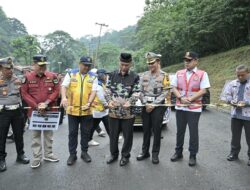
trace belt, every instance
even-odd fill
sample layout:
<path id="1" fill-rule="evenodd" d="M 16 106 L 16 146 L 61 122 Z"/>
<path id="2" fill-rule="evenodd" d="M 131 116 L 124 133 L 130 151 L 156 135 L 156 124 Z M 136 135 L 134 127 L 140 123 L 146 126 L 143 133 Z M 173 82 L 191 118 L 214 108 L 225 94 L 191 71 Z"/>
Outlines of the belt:
<path id="1" fill-rule="evenodd" d="M 13 105 L 0 105 L 0 110 L 15 110 L 21 107 L 20 104 L 17 104 Z"/>

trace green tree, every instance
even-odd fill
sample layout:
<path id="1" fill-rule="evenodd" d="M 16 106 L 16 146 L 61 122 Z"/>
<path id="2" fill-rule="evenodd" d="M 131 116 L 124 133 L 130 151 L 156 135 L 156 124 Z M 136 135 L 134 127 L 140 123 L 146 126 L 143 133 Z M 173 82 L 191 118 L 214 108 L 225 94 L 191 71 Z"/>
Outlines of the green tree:
<path id="1" fill-rule="evenodd" d="M 18 61 L 21 62 L 22 62 L 23 59 L 26 65 L 27 65 L 32 63 L 32 59 L 33 55 L 39 53 L 41 49 L 40 50 L 40 45 L 35 36 L 28 35 L 24 35 L 26 36 L 19 37 L 13 40 L 12 39 L 11 45 L 13 49 L 13 54 Z"/>
<path id="2" fill-rule="evenodd" d="M 0 57 L 9 56 L 11 55 L 13 51 L 13 47 L 11 45 L 11 41 L 14 39 L 28 34 L 25 27 L 20 21 L 15 18 L 8 18 L 0 6 Z"/>
<path id="3" fill-rule="evenodd" d="M 79 57 L 87 54 L 87 50 L 82 42 L 78 41 L 74 39 L 67 33 L 63 31 L 56 31 L 52 33 L 47 35 L 46 35 L 42 43 L 43 51 L 49 58 L 49 62 L 51 63 L 51 70 L 58 72 L 61 72 L 67 68 L 71 68 L 76 66 L 79 61 Z M 59 65 L 58 63 L 63 63 Z"/>
<path id="4" fill-rule="evenodd" d="M 163 56 L 162 60 L 164 65 L 176 63 L 180 61 L 185 51 L 190 50 L 197 51 L 202 56 L 227 50 L 248 44 L 250 43 L 249 37 L 250 13 L 250 0 L 244 0 L 180 0 L 147 0 L 144 15 L 139 21 L 136 34 L 138 42 L 140 48 L 148 49 L 150 51 L 155 51 L 161 53 Z"/>
<path id="5" fill-rule="evenodd" d="M 110 71 L 113 70 L 117 67 L 118 61 L 120 50 L 120 48 L 113 44 L 109 43 L 103 43 L 105 44 L 101 44 L 98 55 L 97 65 L 99 65 L 99 68 L 105 68 Z"/>

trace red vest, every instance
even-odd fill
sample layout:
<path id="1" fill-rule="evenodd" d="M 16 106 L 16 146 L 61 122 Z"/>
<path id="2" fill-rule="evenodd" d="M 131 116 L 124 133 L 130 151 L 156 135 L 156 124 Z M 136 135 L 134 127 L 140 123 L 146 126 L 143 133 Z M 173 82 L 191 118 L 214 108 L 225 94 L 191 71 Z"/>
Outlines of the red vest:
<path id="1" fill-rule="evenodd" d="M 187 80 L 186 73 L 186 69 L 185 69 L 177 72 L 177 79 L 178 83 L 177 84 L 177 88 L 181 95 L 181 96 L 188 97 L 193 96 L 196 92 L 200 91 L 200 84 L 202 79 L 205 72 L 201 70 L 198 70 L 192 74 L 188 82 Z M 191 103 L 197 104 L 201 104 L 202 102 L 202 97 Z M 189 106 L 189 109 L 198 109 L 202 107 L 203 106 Z M 176 102 L 177 106 L 180 104 L 180 100 L 178 98 Z"/>

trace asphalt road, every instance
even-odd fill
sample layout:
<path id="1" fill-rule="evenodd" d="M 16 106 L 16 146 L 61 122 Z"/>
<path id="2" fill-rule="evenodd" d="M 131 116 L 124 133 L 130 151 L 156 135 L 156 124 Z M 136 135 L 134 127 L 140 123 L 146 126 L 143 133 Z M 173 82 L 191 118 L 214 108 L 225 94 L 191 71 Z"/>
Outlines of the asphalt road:
<path id="1" fill-rule="evenodd" d="M 103 138 L 99 137 L 95 134 L 94 139 L 102 144 L 97 147 L 90 147 L 89 152 L 92 158 L 92 162 L 88 164 L 84 162 L 80 159 L 80 147 L 78 147 L 78 159 L 75 165 L 70 167 L 66 165 L 68 154 L 67 142 L 68 143 L 67 123 L 63 124 L 54 136 L 54 151 L 60 158 L 60 163 L 54 163 L 42 162 L 42 166 L 37 169 L 31 169 L 29 165 L 20 165 L 15 162 L 16 156 L 14 143 L 7 143 L 7 150 L 8 153 L 7 162 L 8 171 L 0 173 L 0 190 L 41 190 L 63 189 L 90 190 L 190 190 L 245 190 L 250 189 L 250 168 L 247 164 L 247 148 L 244 131 L 242 137 L 242 149 L 239 157 L 239 161 L 229 163 L 226 159 L 230 149 L 230 140 L 231 136 L 230 127 L 230 115 L 212 110 L 208 110 L 202 114 L 200 122 L 200 150 L 197 159 L 197 166 L 192 168 L 188 166 L 188 157 L 189 159 L 188 145 L 189 135 L 187 130 L 185 141 L 184 159 L 180 162 L 172 163 L 169 159 L 174 152 L 176 128 L 175 123 L 175 113 L 172 111 L 170 122 L 168 128 L 164 130 L 160 155 L 160 165 L 153 165 L 150 159 L 140 162 L 136 161 L 136 157 L 141 150 L 142 138 L 142 131 L 137 129 L 134 133 L 134 140 L 131 159 L 129 164 L 124 167 L 120 167 L 118 162 L 111 165 L 106 165 L 106 160 L 109 155 L 109 146 L 108 137 Z M 31 134 L 28 130 L 25 134 L 25 150 L 27 155 L 31 158 Z"/>

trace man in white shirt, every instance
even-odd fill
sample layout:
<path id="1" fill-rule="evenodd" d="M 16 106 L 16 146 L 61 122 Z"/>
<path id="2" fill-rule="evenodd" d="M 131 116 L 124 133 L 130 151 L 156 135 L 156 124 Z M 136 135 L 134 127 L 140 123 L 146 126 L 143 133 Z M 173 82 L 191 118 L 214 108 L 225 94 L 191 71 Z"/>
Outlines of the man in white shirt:
<path id="1" fill-rule="evenodd" d="M 196 154 L 198 153 L 199 143 L 198 126 L 199 120 L 202 110 L 202 96 L 206 93 L 208 88 L 210 88 L 210 84 L 208 76 L 206 72 L 201 70 L 197 69 L 198 61 L 198 54 L 194 52 L 187 52 L 183 59 L 184 59 L 185 69 L 177 72 L 171 83 L 173 87 L 173 92 L 176 97 L 176 109 L 177 141 L 175 150 L 175 154 L 171 157 L 171 161 L 175 162 L 184 157 L 182 154 L 183 150 L 184 140 L 186 128 L 187 124 L 189 127 L 190 134 L 189 149 L 190 153 L 189 166 L 196 166 Z"/>

